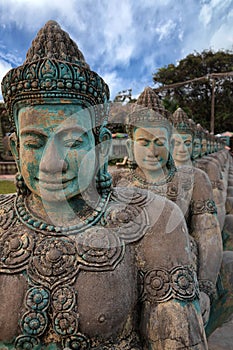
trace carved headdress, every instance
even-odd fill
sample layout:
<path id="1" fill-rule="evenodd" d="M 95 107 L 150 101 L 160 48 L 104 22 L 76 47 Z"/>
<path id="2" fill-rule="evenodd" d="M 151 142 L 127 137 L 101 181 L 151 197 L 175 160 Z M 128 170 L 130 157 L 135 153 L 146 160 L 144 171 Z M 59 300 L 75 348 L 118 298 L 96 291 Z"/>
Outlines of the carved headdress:
<path id="1" fill-rule="evenodd" d="M 171 125 L 169 119 L 171 114 L 164 108 L 160 99 L 153 89 L 147 86 L 138 98 L 137 102 L 133 105 L 131 113 L 128 115 L 127 120 L 128 133 L 132 138 L 132 131 L 134 127 L 139 127 L 154 126 L 165 127 L 168 131 L 171 135 Z"/>
<path id="2" fill-rule="evenodd" d="M 198 139 L 202 140 L 204 134 L 204 130 L 201 125 L 201 124 L 198 123 L 196 126 L 195 131 L 195 137 L 200 138 Z"/>
<path id="3" fill-rule="evenodd" d="M 41 104 L 45 103 L 46 99 L 55 100 L 60 98 L 70 100 L 71 103 L 78 100 L 84 108 L 88 107 L 92 107 L 94 112 L 93 123 L 93 127 L 97 127 L 103 124 L 105 118 L 107 113 L 107 102 L 109 98 L 109 90 L 107 85 L 101 77 L 96 73 L 90 70 L 89 66 L 85 61 L 84 57 L 78 47 L 65 31 L 63 31 L 57 22 L 50 20 L 45 25 L 38 33 L 32 43 L 32 47 L 28 50 L 25 62 L 20 66 L 9 71 L 3 79 L 2 84 L 2 92 L 12 123 L 15 129 L 14 113 L 15 107 L 19 105 L 35 104 L 37 103 Z"/>
<path id="4" fill-rule="evenodd" d="M 176 132 L 181 133 L 187 133 L 192 135 L 193 137 L 194 135 L 194 131 L 195 127 L 194 126 L 195 124 L 192 119 L 189 119 L 187 115 L 182 108 L 179 107 L 173 114 L 171 121 L 172 120 L 173 127 L 174 127 Z"/>

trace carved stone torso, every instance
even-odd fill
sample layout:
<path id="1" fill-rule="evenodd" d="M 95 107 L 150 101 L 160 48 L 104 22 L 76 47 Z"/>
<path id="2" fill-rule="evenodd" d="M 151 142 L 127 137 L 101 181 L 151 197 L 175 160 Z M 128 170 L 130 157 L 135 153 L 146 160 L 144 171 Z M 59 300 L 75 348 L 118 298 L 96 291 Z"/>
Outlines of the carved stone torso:
<path id="1" fill-rule="evenodd" d="M 134 186 L 146 188 L 151 191 L 159 194 L 171 200 L 177 204 L 182 211 L 187 223 L 189 232 L 189 237 L 191 246 L 193 265 L 197 272 L 199 282 L 204 284 L 210 284 L 205 281 L 211 281 L 212 289 L 208 293 L 213 299 L 216 281 L 222 258 L 222 243 L 221 234 L 218 221 L 216 215 L 216 207 L 213 198 L 211 184 L 207 176 L 202 170 L 187 166 L 178 168 L 173 178 L 163 185 L 155 184 L 156 185 L 143 183 L 134 171 L 126 170 L 117 171 L 112 174 L 114 186 Z M 217 258 L 211 260 L 210 258 L 214 251 Z"/>
<path id="2" fill-rule="evenodd" d="M 82 343 L 81 349 L 85 349 L 92 337 L 92 347 L 97 347 L 104 342 L 111 344 L 113 338 L 117 337 L 119 343 L 127 338 L 129 342 L 137 343 L 137 337 L 132 336 L 135 324 L 135 311 L 134 307 L 138 299 L 137 280 L 137 269 L 135 263 L 135 254 L 133 246 L 124 242 L 136 242 L 145 232 L 145 227 L 149 224 L 142 206 L 147 201 L 145 197 L 137 203 L 132 199 L 131 203 L 132 209 L 112 194 L 112 198 L 100 224 L 83 230 L 77 235 L 56 234 L 36 229 L 32 229 L 29 222 L 27 228 L 16 216 L 14 206 L 15 196 L 2 197 L 2 229 L 0 241 L 0 272 L 0 285 L 5 287 L 0 289 L 1 304 L 0 309 L 1 320 L 0 327 L 0 340 L 11 342 L 16 336 L 15 345 L 21 347 L 28 343 L 33 345 L 51 343 L 61 343 L 63 347 L 71 347 L 72 343 L 76 342 Z M 123 233 L 118 225 L 121 221 L 125 223 Z M 140 226 L 136 218 L 135 213 L 140 216 Z M 133 224 L 134 229 L 129 231 Z M 88 338 L 83 334 L 88 334 Z M 131 232 L 135 234 L 130 236 Z"/>
<path id="3" fill-rule="evenodd" d="M 78 233 L 54 231 L 49 225 L 45 230 L 32 227 L 38 225 L 26 217 L 26 226 L 16 214 L 19 209 L 14 195 L 1 196 L 0 272 L 0 349 L 21 349 L 25 348 L 56 349 L 146 349 L 149 345 L 143 345 L 144 329 L 154 328 L 156 323 L 147 324 L 149 320 L 147 315 L 149 305 L 153 305 L 154 310 L 151 317 L 162 321 L 160 314 L 164 310 L 162 306 L 156 311 L 159 302 L 173 315 L 173 299 L 191 301 L 187 308 L 192 311 L 193 323 L 199 323 L 200 319 L 192 302 L 197 298 L 197 288 L 194 271 L 192 270 L 185 224 L 180 218 L 174 228 L 173 214 L 180 216 L 180 211 L 174 213 L 172 203 L 161 197 L 155 197 L 138 189 L 118 189 L 112 193 L 104 213 L 96 226 L 88 226 L 88 221 Z M 205 337 L 200 328 L 190 343 L 190 335 L 184 335 L 184 343 L 191 349 L 192 344 L 199 344 L 198 349 L 205 349 Z M 168 342 L 170 332 L 169 327 L 174 328 L 174 322 L 171 317 L 171 323 L 163 334 L 154 330 L 151 334 L 151 341 L 157 343 L 162 336 Z M 187 322 L 186 316 L 190 317 L 190 311 L 184 314 L 184 306 L 177 304 L 175 313 L 181 313 L 180 323 Z M 140 312 L 140 303 L 146 303 L 145 313 Z M 179 246 L 171 255 L 172 247 L 179 240 Z M 180 333 L 181 326 L 177 327 L 175 332 Z M 165 216 L 167 225 L 163 225 Z M 139 324 L 143 325 L 139 332 Z M 158 349 L 155 344 L 152 349 Z"/>
<path id="4" fill-rule="evenodd" d="M 165 197 L 177 204 L 182 211 L 187 221 L 189 221 L 190 215 L 194 214 L 214 213 L 216 210 L 211 193 L 210 193 L 208 185 L 209 181 L 207 177 L 203 171 L 189 166 L 183 166 L 178 168 L 173 177 L 163 184 L 151 184 L 141 181 L 141 178 L 136 175 L 136 172 L 127 170 L 119 170 L 112 173 L 114 186 L 134 186 L 147 189 L 155 193 Z"/>

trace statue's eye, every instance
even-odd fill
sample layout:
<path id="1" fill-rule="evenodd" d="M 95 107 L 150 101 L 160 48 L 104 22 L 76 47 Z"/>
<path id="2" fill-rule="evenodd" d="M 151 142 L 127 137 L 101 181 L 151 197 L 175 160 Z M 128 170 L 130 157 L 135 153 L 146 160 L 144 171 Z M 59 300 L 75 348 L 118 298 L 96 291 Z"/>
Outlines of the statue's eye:
<path id="1" fill-rule="evenodd" d="M 38 137 L 35 137 L 29 136 L 27 137 L 23 140 L 23 144 L 25 148 L 32 149 L 38 149 L 44 146 L 44 143 L 42 139 Z"/>
<path id="2" fill-rule="evenodd" d="M 159 139 L 157 140 L 156 141 L 156 145 L 160 146 L 164 146 L 165 144 L 165 140 Z"/>
<path id="3" fill-rule="evenodd" d="M 68 139 L 64 140 L 64 146 L 68 148 L 77 148 L 83 144 L 83 140 L 81 138 L 77 138 L 75 139 Z"/>
<path id="4" fill-rule="evenodd" d="M 145 139 L 139 139 L 135 141 L 141 146 L 148 146 L 150 141 Z"/>
<path id="5" fill-rule="evenodd" d="M 175 141 L 174 145 L 177 146 L 177 147 L 181 145 L 181 142 L 176 140 Z"/>

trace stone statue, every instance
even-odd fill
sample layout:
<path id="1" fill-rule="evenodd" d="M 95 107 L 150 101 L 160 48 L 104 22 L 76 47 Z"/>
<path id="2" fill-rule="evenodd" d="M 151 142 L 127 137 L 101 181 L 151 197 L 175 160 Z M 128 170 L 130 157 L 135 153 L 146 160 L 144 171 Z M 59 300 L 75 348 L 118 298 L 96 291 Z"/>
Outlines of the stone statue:
<path id="1" fill-rule="evenodd" d="M 195 130 L 194 137 L 193 146 L 193 150 L 192 154 L 194 162 L 197 159 L 201 158 L 202 154 L 202 139 L 204 131 L 201 125 L 199 124 L 195 124 L 194 129 Z"/>
<path id="2" fill-rule="evenodd" d="M 223 199 L 222 192 L 222 186 L 220 179 L 219 169 L 211 167 L 211 164 L 205 164 L 205 169 L 196 168 L 192 166 L 192 162 L 195 157 L 195 147 L 198 154 L 198 147 L 196 144 L 198 144 L 197 135 L 195 132 L 195 124 L 180 107 L 173 113 L 172 120 L 173 127 L 172 144 L 172 153 L 175 164 L 180 172 L 184 174 L 190 174 L 193 182 L 193 195 L 195 195 L 197 200 L 202 197 L 203 186 L 207 191 L 209 198 L 213 199 L 217 209 L 224 209 L 221 200 Z M 205 221 L 204 216 L 198 217 L 199 225 L 201 224 L 204 226 L 206 237 L 209 236 L 209 243 L 214 238 L 218 251 L 218 256 L 217 263 L 220 271 L 221 262 L 220 255 L 222 258 L 222 251 L 223 251 L 221 234 L 222 220 L 221 223 L 221 227 L 218 219 L 217 210 L 216 213 L 211 216 L 211 220 L 213 224 L 212 229 L 209 228 Z M 207 250 L 210 259 L 212 242 L 209 248 L 205 246 L 205 241 L 202 241 L 203 247 L 198 246 L 199 253 L 205 255 L 205 251 Z M 211 151 L 210 137 L 209 135 L 207 144 L 208 152 L 209 154 Z M 211 180 L 209 177 L 209 168 L 211 168 L 212 172 L 216 171 L 216 177 L 211 172 Z M 225 210 L 220 213 L 225 215 Z M 194 238 L 196 229 L 194 227 Z M 212 189 L 214 184 L 214 190 Z M 217 280 L 217 274 L 216 276 L 216 282 Z M 217 200 L 218 208 L 216 202 Z"/>
<path id="3" fill-rule="evenodd" d="M 11 148 L 18 166 L 17 185 L 17 195 L 1 195 L 0 269 L 0 349 L 60 349 L 164 350 L 187 349 L 203 350 L 207 347 L 198 298 L 198 285 L 192 263 L 186 224 L 178 207 L 167 199 L 137 188 L 112 188 L 110 175 L 107 170 L 108 152 L 111 136 L 105 125 L 108 111 L 109 90 L 105 82 L 95 72 L 91 71 L 78 47 L 56 22 L 50 20 L 39 32 L 27 54 L 24 64 L 8 72 L 2 81 L 2 91 L 15 133 L 11 135 Z"/>
<path id="4" fill-rule="evenodd" d="M 206 157 L 201 158 L 201 143 L 204 131 L 200 124 L 194 125 L 194 130 L 193 155 L 193 164 L 198 168 L 206 172 L 208 176 L 212 186 L 214 202 L 215 202 L 217 209 L 217 215 L 221 233 L 223 228 L 226 212 L 225 208 L 226 192 L 224 186 L 223 177 L 221 171 L 221 166 L 216 161 L 207 159 Z"/>
<path id="5" fill-rule="evenodd" d="M 216 208 L 213 198 L 211 184 L 206 174 L 202 171 L 193 167 L 190 158 L 192 151 L 192 135 L 188 129 L 187 124 L 182 122 L 183 134 L 179 133 L 171 139 L 171 125 L 169 121 L 171 117 L 162 105 L 158 97 L 152 89 L 147 87 L 138 98 L 137 102 L 128 118 L 128 128 L 129 138 L 128 145 L 130 170 L 118 170 L 113 175 L 113 183 L 117 186 L 134 186 L 148 189 L 173 201 L 180 207 L 186 219 L 189 229 L 194 259 L 196 263 L 197 272 L 201 294 L 201 300 L 202 312 L 205 324 L 209 321 L 210 302 L 214 298 L 217 278 L 222 258 L 222 245 L 221 234 L 216 214 Z M 171 153 L 172 148 L 177 150 L 178 164 L 183 166 L 175 167 Z"/>

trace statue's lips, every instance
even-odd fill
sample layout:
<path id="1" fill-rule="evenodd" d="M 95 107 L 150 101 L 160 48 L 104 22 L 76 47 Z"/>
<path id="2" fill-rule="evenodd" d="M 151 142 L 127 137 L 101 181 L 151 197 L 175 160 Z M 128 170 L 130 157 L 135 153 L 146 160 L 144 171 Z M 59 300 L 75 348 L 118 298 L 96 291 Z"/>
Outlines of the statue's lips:
<path id="1" fill-rule="evenodd" d="M 185 152 L 180 153 L 182 152 L 178 153 L 177 152 L 177 156 L 181 157 L 185 157 L 185 159 L 188 155 L 189 157 L 189 153 Z"/>
<path id="2" fill-rule="evenodd" d="M 69 183 L 75 179 L 75 176 L 74 178 L 68 179 L 48 179 L 40 178 L 36 180 L 38 181 L 40 186 L 45 189 L 52 190 L 56 190 L 63 189 L 69 185 Z"/>
<path id="3" fill-rule="evenodd" d="M 152 158 L 154 159 L 144 159 L 144 162 L 151 164 L 156 164 L 160 162 L 160 159 L 156 158 Z"/>

